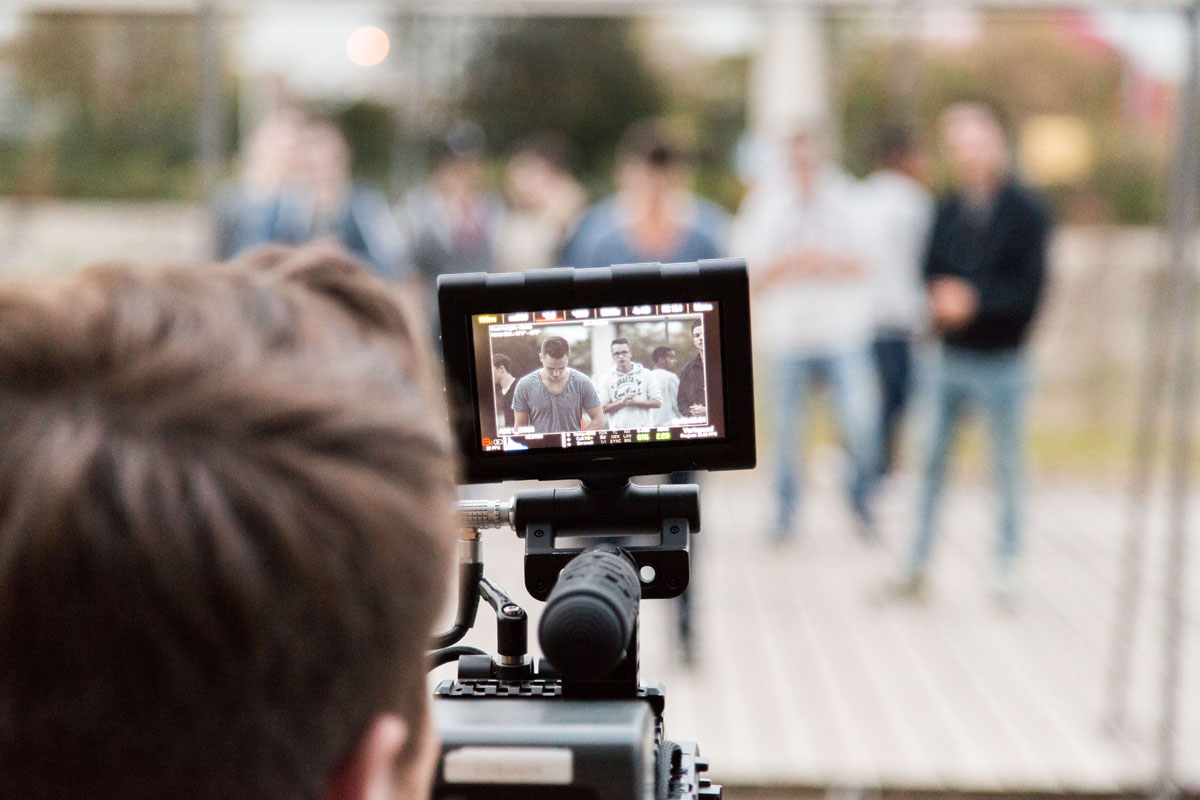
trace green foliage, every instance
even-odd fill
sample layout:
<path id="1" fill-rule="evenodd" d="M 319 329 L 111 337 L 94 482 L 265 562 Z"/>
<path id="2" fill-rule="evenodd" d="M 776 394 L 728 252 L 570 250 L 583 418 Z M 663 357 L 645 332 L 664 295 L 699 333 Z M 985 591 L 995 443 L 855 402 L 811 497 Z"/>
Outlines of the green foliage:
<path id="1" fill-rule="evenodd" d="M 579 149 L 585 176 L 608 175 L 613 145 L 627 126 L 642 118 L 663 112 L 665 105 L 661 90 L 636 45 L 632 21 L 612 18 L 533 18 L 497 23 L 494 33 L 474 58 L 467 71 L 467 83 L 459 111 L 483 125 L 496 151 L 505 152 L 522 136 L 533 131 L 556 131 L 568 137 Z"/>
<path id="2" fill-rule="evenodd" d="M 672 76 L 671 113 L 687 120 L 695 135 L 696 162 L 693 185 L 694 191 L 722 205 L 731 212 L 736 211 L 744 191 L 743 183 L 733 170 L 732 157 L 739 139 L 747 128 L 745 88 L 749 79 L 749 61 L 744 57 L 724 60 L 692 71 L 688 81 L 679 76 Z"/>
<path id="3" fill-rule="evenodd" d="M 395 117 L 391 109 L 379 103 L 363 100 L 327 114 L 342 131 L 355 156 L 353 171 L 357 178 L 385 188 L 390 178 L 397 133 Z"/>
<path id="4" fill-rule="evenodd" d="M 698 354 L 691 336 L 691 321 L 676 321 L 636 322 L 625 322 L 616 324 L 616 337 L 623 337 L 629 339 L 633 360 L 651 369 L 655 368 L 651 356 L 654 349 L 660 346 L 668 346 L 674 349 L 679 360 L 680 367 Z"/>
<path id="5" fill-rule="evenodd" d="M 494 337 L 491 341 L 492 353 L 506 355 L 512 361 L 511 374 L 518 379 L 541 367 L 539 357 L 540 337 L 519 335 L 519 336 Z M 578 356 L 579 352 L 573 352 L 572 356 Z M 578 368 L 573 362 L 571 366 Z M 575 348 L 576 351 L 584 348 Z"/>
<path id="6" fill-rule="evenodd" d="M 1157 168 L 1150 156 L 1131 153 L 1121 157 L 1113 157 L 1097 165 L 1096 176 L 1097 192 L 1107 199 L 1113 219 L 1134 224 L 1147 224 L 1162 223 L 1166 218 L 1168 197 L 1163 170 Z"/>
<path id="7" fill-rule="evenodd" d="M 32 195 L 150 198 L 186 196 L 195 192 L 195 113 L 198 103 L 196 32 L 194 19 L 174 16 L 41 13 L 33 15 L 26 29 L 6 55 L 14 67 L 21 89 L 44 108 L 53 108 L 55 123 L 42 135 L 27 135 L 19 145 L 0 153 L 0 191 Z"/>
<path id="8" fill-rule="evenodd" d="M 1017 133 L 1021 124 L 1037 114 L 1068 114 L 1080 117 L 1093 137 L 1094 157 L 1091 174 L 1076 185 L 1056 187 L 1047 192 L 1060 220 L 1094 221 L 1101 219 L 1125 223 L 1160 223 L 1165 208 L 1164 163 L 1144 137 L 1124 136 L 1121 103 L 1121 62 L 1115 52 L 1082 42 L 1051 17 L 992 19 L 975 45 L 964 50 L 931 49 L 911 55 L 918 88 L 914 108 L 906 108 L 894 85 L 901 55 L 893 47 L 867 44 L 858 48 L 844 67 L 840 110 L 846 167 L 859 176 L 871 171 L 871 147 L 882 123 L 911 120 L 926 145 L 933 145 L 937 116 L 948 104 L 967 99 L 982 100 L 995 107 L 1012 134 Z M 936 183 L 945 186 L 946 170 L 935 169 Z"/>

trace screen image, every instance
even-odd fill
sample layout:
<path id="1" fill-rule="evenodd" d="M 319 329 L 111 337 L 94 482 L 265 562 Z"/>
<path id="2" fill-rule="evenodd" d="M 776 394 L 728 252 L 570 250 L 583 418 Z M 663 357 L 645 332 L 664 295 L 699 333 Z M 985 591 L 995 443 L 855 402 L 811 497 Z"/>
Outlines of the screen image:
<path id="1" fill-rule="evenodd" d="M 476 411 L 481 453 L 513 453 L 532 449 L 656 445 L 723 438 L 725 431 L 719 303 L 714 301 L 511 312 L 473 315 L 470 320 L 476 367 Z"/>

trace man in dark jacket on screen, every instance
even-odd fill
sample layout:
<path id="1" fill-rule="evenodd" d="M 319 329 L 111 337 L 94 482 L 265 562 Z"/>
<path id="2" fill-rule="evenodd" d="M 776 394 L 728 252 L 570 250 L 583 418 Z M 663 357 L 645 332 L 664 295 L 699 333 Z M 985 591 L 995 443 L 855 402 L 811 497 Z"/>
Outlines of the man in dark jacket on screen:
<path id="1" fill-rule="evenodd" d="M 696 418 L 707 418 L 707 404 L 706 379 L 704 360 L 704 330 L 702 321 L 698 319 L 693 322 L 692 331 L 693 341 L 699 352 L 697 356 L 685 365 L 681 372 L 677 400 L 680 413 L 685 417 Z"/>

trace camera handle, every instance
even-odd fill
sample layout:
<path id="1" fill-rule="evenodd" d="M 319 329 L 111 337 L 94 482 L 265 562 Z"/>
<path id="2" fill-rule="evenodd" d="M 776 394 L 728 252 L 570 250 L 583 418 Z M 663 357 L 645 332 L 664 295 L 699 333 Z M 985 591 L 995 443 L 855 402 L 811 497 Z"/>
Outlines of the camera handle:
<path id="1" fill-rule="evenodd" d="M 527 657 L 526 615 L 499 587 L 483 577 L 481 530 L 508 526 L 525 540 L 525 583 L 530 594 L 541 602 L 548 599 L 563 569 L 586 550 L 600 544 L 615 545 L 631 560 L 642 599 L 676 598 L 688 587 L 690 574 L 690 534 L 700 526 L 698 485 L 637 485 L 626 478 L 592 479 L 572 488 L 519 491 L 510 502 L 460 500 L 458 506 L 461 522 L 458 608 L 454 627 L 434 638 L 434 663 L 457 659 L 462 670 L 482 679 L 485 671 L 508 680 L 528 679 L 535 672 Z M 595 681 L 562 675 L 565 696 L 627 696 L 638 692 L 637 649 L 637 623 L 635 614 L 626 654 L 615 671 L 604 680 Z M 481 595 L 497 612 L 499 650 L 495 662 L 472 650 L 453 647 L 474 624 Z"/>
<path id="2" fill-rule="evenodd" d="M 639 485 L 625 478 L 605 480 L 591 479 L 571 488 L 518 491 L 511 504 L 511 525 L 526 542 L 525 583 L 531 596 L 544 602 L 557 581 L 560 571 L 577 555 L 590 546 L 603 541 L 618 545 L 636 561 L 643 599 L 676 598 L 686 590 L 690 577 L 690 534 L 700 530 L 699 487 L 695 485 Z M 558 546 L 563 539 L 573 540 L 569 546 Z"/>

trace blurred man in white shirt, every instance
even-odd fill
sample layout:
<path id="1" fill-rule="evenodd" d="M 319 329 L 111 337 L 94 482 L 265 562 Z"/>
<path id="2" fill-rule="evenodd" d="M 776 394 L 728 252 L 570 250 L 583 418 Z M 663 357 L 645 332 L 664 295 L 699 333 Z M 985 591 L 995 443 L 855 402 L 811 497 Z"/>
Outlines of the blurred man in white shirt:
<path id="1" fill-rule="evenodd" d="M 933 200 L 922 182 L 926 172 L 927 160 L 906 129 L 890 125 L 881 132 L 875 148 L 876 170 L 860 184 L 861 208 L 866 218 L 864 228 L 873 260 L 875 321 L 874 352 L 881 393 L 881 428 L 882 444 L 880 470 L 886 474 L 894 466 L 898 445 L 900 424 L 912 384 L 913 345 L 928 324 L 927 302 L 921 270 L 934 208 Z"/>
<path id="2" fill-rule="evenodd" d="M 873 279 L 854 182 L 830 162 L 822 129 L 811 124 L 796 127 L 788 140 L 790 171 L 787 183 L 752 192 L 739 214 L 735 251 L 748 257 L 755 300 L 756 340 L 764 349 L 770 365 L 769 385 L 774 386 L 773 421 L 776 450 L 778 515 L 774 536 L 777 542 L 787 541 L 794 534 L 807 399 L 818 379 L 829 383 L 836 417 L 849 458 L 848 499 L 862 537 L 874 537 L 870 508 L 878 467 L 878 392 L 870 348 L 874 331 Z"/>

